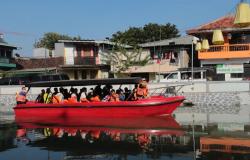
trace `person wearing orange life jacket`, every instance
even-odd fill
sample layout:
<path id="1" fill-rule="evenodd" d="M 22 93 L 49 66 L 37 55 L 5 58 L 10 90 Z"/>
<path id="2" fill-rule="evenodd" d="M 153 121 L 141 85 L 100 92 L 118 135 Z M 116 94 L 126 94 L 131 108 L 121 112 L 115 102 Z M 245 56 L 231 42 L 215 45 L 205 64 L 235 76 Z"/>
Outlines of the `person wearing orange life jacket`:
<path id="1" fill-rule="evenodd" d="M 68 102 L 71 103 L 77 103 L 78 102 L 77 99 L 77 94 L 75 89 L 72 89 L 73 92 L 72 93 L 70 98 L 68 98 Z"/>
<path id="2" fill-rule="evenodd" d="M 145 86 L 144 88 L 142 84 L 140 84 L 137 89 L 136 96 L 137 94 L 137 98 L 146 98 L 148 94 L 148 90 Z"/>
<path id="3" fill-rule="evenodd" d="M 101 101 L 98 95 L 96 94 L 98 93 L 93 92 L 93 95 L 90 99 L 91 102 L 100 102 Z"/>
<path id="4" fill-rule="evenodd" d="M 139 85 L 137 89 L 137 97 L 140 98 L 146 98 L 148 95 L 148 91 L 146 79 L 143 78 Z"/>
<path id="5" fill-rule="evenodd" d="M 80 102 L 89 102 L 87 98 L 87 88 L 86 87 L 82 87 L 84 88 L 80 89 Z"/>
<path id="6" fill-rule="evenodd" d="M 16 93 L 16 100 L 17 104 L 25 104 L 27 101 L 26 96 L 27 94 L 26 87 L 22 87 L 22 90 L 20 92 Z"/>
<path id="7" fill-rule="evenodd" d="M 52 93 L 52 102 L 53 104 L 58 103 L 59 103 L 59 99 L 56 95 L 60 92 L 58 92 L 58 88 L 54 88 L 54 93 Z"/>
<path id="8" fill-rule="evenodd" d="M 53 95 L 52 98 L 52 103 L 55 104 L 60 103 L 61 102 L 58 96 L 57 95 Z"/>

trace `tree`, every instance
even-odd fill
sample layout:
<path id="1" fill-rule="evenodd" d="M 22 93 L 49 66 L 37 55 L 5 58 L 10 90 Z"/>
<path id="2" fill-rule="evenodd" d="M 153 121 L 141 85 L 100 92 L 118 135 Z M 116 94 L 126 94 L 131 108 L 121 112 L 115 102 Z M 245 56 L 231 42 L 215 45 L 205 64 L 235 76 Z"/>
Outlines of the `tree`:
<path id="1" fill-rule="evenodd" d="M 42 48 L 40 47 L 46 48 L 50 50 L 53 50 L 54 48 L 54 44 L 60 40 L 81 40 L 81 37 L 79 36 L 75 37 L 71 37 L 67 35 L 63 35 L 58 33 L 52 32 L 47 32 L 49 33 L 45 33 L 41 39 L 40 38 L 38 42 L 35 42 L 34 47 L 37 48 Z"/>
<path id="2" fill-rule="evenodd" d="M 134 48 L 130 51 L 124 47 L 124 46 L 119 43 L 118 43 L 113 47 L 112 51 L 104 53 L 101 55 L 104 62 L 109 65 L 113 68 L 113 72 L 120 73 L 130 68 L 128 67 L 135 66 L 142 66 L 146 65 L 149 61 L 150 60 L 150 56 L 148 55 L 143 57 L 142 54 L 142 49 L 140 48 Z"/>
<path id="3" fill-rule="evenodd" d="M 150 23 L 148 24 L 147 24 L 142 27 L 131 27 L 127 30 L 123 32 L 119 31 L 113 34 L 111 38 L 112 41 L 130 45 L 135 46 L 139 45 L 138 44 L 155 41 L 162 39 L 166 39 L 170 38 L 179 37 L 179 31 L 174 24 L 167 23 L 163 25 L 161 25 L 154 23 Z"/>

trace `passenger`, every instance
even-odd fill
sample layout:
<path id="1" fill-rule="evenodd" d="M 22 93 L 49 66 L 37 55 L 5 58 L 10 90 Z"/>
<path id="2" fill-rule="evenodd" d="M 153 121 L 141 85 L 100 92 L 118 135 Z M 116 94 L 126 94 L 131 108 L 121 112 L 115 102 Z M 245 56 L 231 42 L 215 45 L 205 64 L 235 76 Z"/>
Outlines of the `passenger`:
<path id="1" fill-rule="evenodd" d="M 130 89 L 129 91 L 127 87 L 125 87 L 124 90 L 125 100 L 128 100 L 128 98 L 131 93 Z"/>
<path id="2" fill-rule="evenodd" d="M 94 92 L 92 97 L 90 99 L 91 102 L 100 102 L 99 94 L 98 96 L 97 93 Z"/>
<path id="3" fill-rule="evenodd" d="M 101 99 L 103 99 L 103 101 L 107 101 L 105 100 L 109 101 L 107 99 L 110 95 L 110 91 L 108 87 L 106 86 L 104 86 L 102 90 L 102 95 Z"/>
<path id="4" fill-rule="evenodd" d="M 78 89 L 76 88 L 74 88 L 74 93 L 77 97 L 77 101 L 79 102 L 80 100 L 80 96 L 78 92 Z"/>
<path id="5" fill-rule="evenodd" d="M 90 88 L 90 90 L 88 94 L 87 95 L 87 100 L 90 101 L 91 101 L 91 99 L 93 96 L 93 88 Z"/>
<path id="6" fill-rule="evenodd" d="M 142 79 L 142 81 L 137 88 L 137 96 L 139 99 L 144 98 L 146 98 L 148 96 L 148 92 L 147 83 L 145 79 Z"/>
<path id="7" fill-rule="evenodd" d="M 56 95 L 59 93 L 57 88 L 54 88 L 54 91 L 52 95 L 52 102 L 53 104 L 60 103 L 60 100 L 58 96 Z"/>
<path id="8" fill-rule="evenodd" d="M 145 78 L 143 78 L 141 83 L 144 90 L 144 97 L 146 98 L 148 95 L 148 89 L 147 82 Z"/>
<path id="9" fill-rule="evenodd" d="M 115 90 L 113 89 L 112 88 L 110 96 L 110 100 L 108 100 L 112 102 L 116 102 L 121 101 L 119 99 L 119 95 L 115 93 Z"/>
<path id="10" fill-rule="evenodd" d="M 127 99 L 129 101 L 134 101 L 138 100 L 137 95 L 137 90 L 135 87 L 132 92 Z"/>
<path id="11" fill-rule="evenodd" d="M 76 89 L 72 89 L 72 93 L 70 98 L 68 98 L 68 100 L 70 103 L 74 103 L 78 102 L 77 99 L 77 92 L 76 94 L 77 90 Z"/>
<path id="12" fill-rule="evenodd" d="M 87 99 L 87 89 L 88 88 L 84 87 L 80 90 L 80 102 L 89 102 Z"/>
<path id="13" fill-rule="evenodd" d="M 35 101 L 38 103 L 44 103 L 44 99 L 43 99 L 45 92 L 44 88 L 43 90 L 42 88 L 41 92 L 37 97 Z"/>
<path id="14" fill-rule="evenodd" d="M 52 102 L 52 94 L 50 88 L 48 88 L 47 87 L 46 92 L 43 97 L 44 101 L 44 103 L 46 103 L 47 104 Z"/>
<path id="15" fill-rule="evenodd" d="M 119 97 L 119 100 L 122 101 L 126 100 L 125 99 L 125 95 L 123 93 L 122 89 L 118 89 L 117 91 L 116 89 L 116 93 Z"/>
<path id="16" fill-rule="evenodd" d="M 74 88 L 72 86 L 69 91 L 70 96 L 74 91 Z"/>
<path id="17" fill-rule="evenodd" d="M 104 102 L 108 102 L 109 101 L 111 96 L 109 94 L 105 96 L 102 100 Z"/>
<path id="18" fill-rule="evenodd" d="M 27 94 L 26 87 L 22 87 L 22 90 L 16 94 L 16 100 L 17 104 L 25 104 L 27 101 L 26 96 Z"/>
<path id="19" fill-rule="evenodd" d="M 127 99 L 129 101 L 134 101 L 138 100 L 137 96 L 137 92 L 138 84 L 135 84 L 134 88 Z"/>
<path id="20" fill-rule="evenodd" d="M 99 97 L 103 97 L 102 92 L 101 85 L 97 85 L 94 90 L 94 91 Z"/>
<path id="21" fill-rule="evenodd" d="M 64 100 L 64 96 L 63 93 L 64 89 L 62 87 L 58 90 L 60 91 L 55 95 L 58 97 L 60 103 L 61 102 Z"/>
<path id="22" fill-rule="evenodd" d="M 58 93 L 59 93 L 58 90 L 58 88 L 54 88 L 54 91 L 52 95 L 54 96 L 55 95 Z"/>
<path id="23" fill-rule="evenodd" d="M 64 89 L 63 95 L 64 97 L 64 99 L 66 99 L 70 98 L 71 95 L 68 93 L 68 89 Z"/>

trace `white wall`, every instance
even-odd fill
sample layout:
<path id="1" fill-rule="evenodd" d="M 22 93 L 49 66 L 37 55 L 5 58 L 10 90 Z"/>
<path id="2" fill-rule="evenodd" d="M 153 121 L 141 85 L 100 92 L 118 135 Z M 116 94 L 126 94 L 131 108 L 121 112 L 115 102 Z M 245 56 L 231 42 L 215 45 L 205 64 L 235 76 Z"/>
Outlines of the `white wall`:
<path id="1" fill-rule="evenodd" d="M 178 91 L 180 92 L 184 92 L 188 93 L 195 92 L 201 93 L 199 92 L 250 92 L 250 81 L 229 82 L 219 82 L 213 81 L 215 82 L 197 82 L 192 85 L 193 84 L 187 83 L 152 83 L 148 84 L 149 89 L 152 88 L 156 88 L 170 86 L 178 86 L 185 85 Z M 16 85 L 9 85 L 4 86 L 0 86 L 0 95 L 3 94 L 14 94 L 21 89 L 22 86 Z M 31 91 L 32 93 L 38 91 L 40 92 L 41 88 L 37 90 L 36 88 L 32 88 Z M 133 88 L 134 84 L 133 86 L 132 84 L 130 88 Z"/>
<path id="2" fill-rule="evenodd" d="M 33 51 L 33 57 L 36 58 L 46 58 L 50 57 L 50 52 L 52 52 L 52 57 L 56 56 L 55 55 L 55 51 L 53 50 L 51 51 L 45 48 L 34 48 Z"/>
<path id="3" fill-rule="evenodd" d="M 64 56 L 64 43 L 55 43 L 55 57 L 59 57 Z"/>

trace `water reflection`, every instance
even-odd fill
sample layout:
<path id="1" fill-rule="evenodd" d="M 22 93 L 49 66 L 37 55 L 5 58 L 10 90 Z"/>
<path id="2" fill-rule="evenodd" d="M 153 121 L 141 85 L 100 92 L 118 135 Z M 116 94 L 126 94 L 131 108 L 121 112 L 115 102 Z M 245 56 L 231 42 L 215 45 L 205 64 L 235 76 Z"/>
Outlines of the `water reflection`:
<path id="1" fill-rule="evenodd" d="M 174 119 L 172 116 L 158 117 L 130 118 L 101 118 L 77 117 L 69 119 L 47 118 L 42 120 L 41 117 L 15 117 L 15 123 L 2 123 L 0 129 L 0 160 L 35 159 L 50 159 L 57 160 L 66 159 L 70 160 L 77 159 L 118 159 L 122 160 L 143 159 L 178 159 L 189 160 L 193 159 L 216 160 L 242 160 L 250 159 L 250 121 L 246 119 L 246 116 L 240 116 L 237 122 L 230 122 L 228 118 L 222 121 L 223 117 L 220 120 L 212 119 L 215 115 L 210 114 L 209 116 L 197 113 L 192 115 L 184 116 L 188 113 L 176 114 Z M 191 119 L 186 120 L 187 116 Z"/>
<path id="2" fill-rule="evenodd" d="M 86 144 L 103 143 L 104 145 L 113 143 L 114 144 L 122 143 L 131 144 L 136 144 L 140 148 L 144 150 L 149 150 L 149 145 L 150 147 L 153 143 L 155 144 L 159 141 L 167 143 L 176 143 L 176 136 L 184 135 L 184 132 L 174 118 L 170 116 L 165 116 L 163 117 L 129 118 L 95 118 L 95 119 L 88 117 L 83 118 L 65 119 L 57 119 L 56 124 L 54 118 L 50 120 L 48 118 L 44 121 L 37 121 L 34 117 L 28 120 L 27 122 L 27 118 L 16 117 L 16 122 L 19 127 L 17 130 L 17 138 L 27 141 L 30 141 L 30 138 L 26 136 L 28 131 L 33 131 L 37 134 L 43 135 L 45 138 L 43 139 L 49 139 L 53 138 L 53 143 L 63 140 L 68 139 L 73 139 L 78 140 L 75 142 L 80 142 Z M 160 141 L 158 137 L 162 138 Z"/>
<path id="3" fill-rule="evenodd" d="M 89 118 L 76 118 L 68 120 L 63 119 L 63 123 L 58 123 L 62 121 L 57 119 L 57 123 L 53 120 L 46 120 L 46 123 L 37 121 L 34 117 L 27 121 L 28 118 L 16 117 L 18 127 L 17 132 L 16 139 L 31 148 L 37 147 L 46 150 L 54 152 L 65 152 L 64 159 L 86 159 L 96 157 L 110 157 L 110 155 L 117 155 L 121 159 L 129 159 L 128 156 L 137 156 L 141 154 L 147 155 L 144 159 L 158 158 L 162 156 L 161 154 L 164 153 L 169 157 L 173 157 L 173 153 L 188 153 L 188 150 L 182 150 L 179 152 L 179 149 L 176 145 L 180 144 L 179 137 L 184 135 L 184 132 L 179 124 L 175 120 L 172 116 L 166 116 L 164 117 L 129 118 L 100 118 L 89 120 Z"/>

